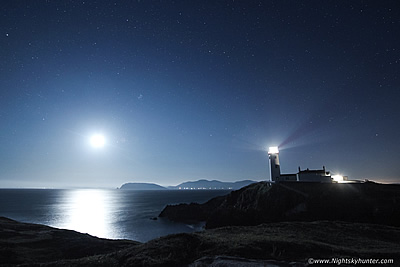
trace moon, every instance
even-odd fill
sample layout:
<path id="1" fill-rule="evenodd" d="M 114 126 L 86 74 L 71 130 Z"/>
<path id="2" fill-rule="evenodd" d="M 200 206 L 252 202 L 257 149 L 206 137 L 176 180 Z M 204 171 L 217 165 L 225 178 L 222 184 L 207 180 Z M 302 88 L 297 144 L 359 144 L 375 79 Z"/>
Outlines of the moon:
<path id="1" fill-rule="evenodd" d="M 100 134 L 95 134 L 90 137 L 90 143 L 92 147 L 96 148 L 100 148 L 104 147 L 105 143 L 105 139 L 104 135 Z"/>

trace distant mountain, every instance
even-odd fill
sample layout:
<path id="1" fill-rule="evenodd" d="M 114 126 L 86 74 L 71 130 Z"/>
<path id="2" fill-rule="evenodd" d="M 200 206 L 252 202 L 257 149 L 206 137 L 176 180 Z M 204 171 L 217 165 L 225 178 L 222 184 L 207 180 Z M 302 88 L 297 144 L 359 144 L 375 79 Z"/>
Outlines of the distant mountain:
<path id="1" fill-rule="evenodd" d="M 211 180 L 213 181 L 203 179 L 202 180 L 194 181 L 190 181 L 182 183 L 176 186 L 170 186 L 167 188 L 172 189 L 228 189 L 237 190 L 241 188 L 250 184 L 255 183 L 255 181 L 249 180 L 240 181 L 234 182 L 223 182 L 216 180 Z"/>
<path id="2" fill-rule="evenodd" d="M 165 190 L 168 189 L 157 184 L 151 183 L 124 183 L 120 188 L 120 189 L 127 190 Z"/>

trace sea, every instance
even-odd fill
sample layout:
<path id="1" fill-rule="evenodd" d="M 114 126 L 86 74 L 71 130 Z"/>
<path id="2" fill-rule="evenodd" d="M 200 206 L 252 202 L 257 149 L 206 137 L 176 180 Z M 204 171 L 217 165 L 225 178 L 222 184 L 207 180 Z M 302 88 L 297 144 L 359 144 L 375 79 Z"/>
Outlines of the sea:
<path id="1" fill-rule="evenodd" d="M 58 228 L 73 230 L 102 238 L 115 239 L 126 239 L 144 242 L 173 233 L 188 233 L 196 231 L 201 231 L 204 227 L 204 223 L 190 224 L 173 222 L 165 218 L 159 218 L 158 216 L 165 206 L 169 204 L 189 203 L 193 202 L 203 203 L 214 197 L 228 194 L 230 190 L 162 190 L 140 191 L 113 189 L 0 189 L 0 216 L 23 222 L 42 224 Z"/>

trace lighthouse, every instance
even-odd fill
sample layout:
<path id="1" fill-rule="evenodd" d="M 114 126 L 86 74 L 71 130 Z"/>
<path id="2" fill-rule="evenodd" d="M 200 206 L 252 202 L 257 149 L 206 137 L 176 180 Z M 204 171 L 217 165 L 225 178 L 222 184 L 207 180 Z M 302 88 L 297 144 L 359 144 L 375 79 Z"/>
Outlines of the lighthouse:
<path id="1" fill-rule="evenodd" d="M 281 176 L 280 170 L 279 155 L 279 151 L 278 147 L 269 147 L 268 153 L 269 157 L 271 173 L 270 179 L 272 180 L 270 181 L 279 181 L 280 179 L 280 174 Z"/>

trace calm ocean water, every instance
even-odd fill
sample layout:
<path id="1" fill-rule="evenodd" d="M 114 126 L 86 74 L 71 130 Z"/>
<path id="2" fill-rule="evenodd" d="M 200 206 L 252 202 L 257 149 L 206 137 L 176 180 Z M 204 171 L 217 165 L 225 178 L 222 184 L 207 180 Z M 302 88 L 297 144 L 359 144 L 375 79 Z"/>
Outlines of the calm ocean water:
<path id="1" fill-rule="evenodd" d="M 227 194 L 231 191 L 223 190 L 171 190 L 149 191 L 135 191 L 111 189 L 0 189 L 0 216 L 7 217 L 18 221 L 43 224 L 59 228 L 74 230 L 103 238 L 136 240 L 142 242 L 172 233 L 191 232 L 201 230 L 202 224 L 192 225 L 171 222 L 167 219 L 159 218 L 155 220 L 150 219 L 157 216 L 167 204 L 172 204 L 196 202 L 201 203 L 205 202 L 213 197 Z"/>

